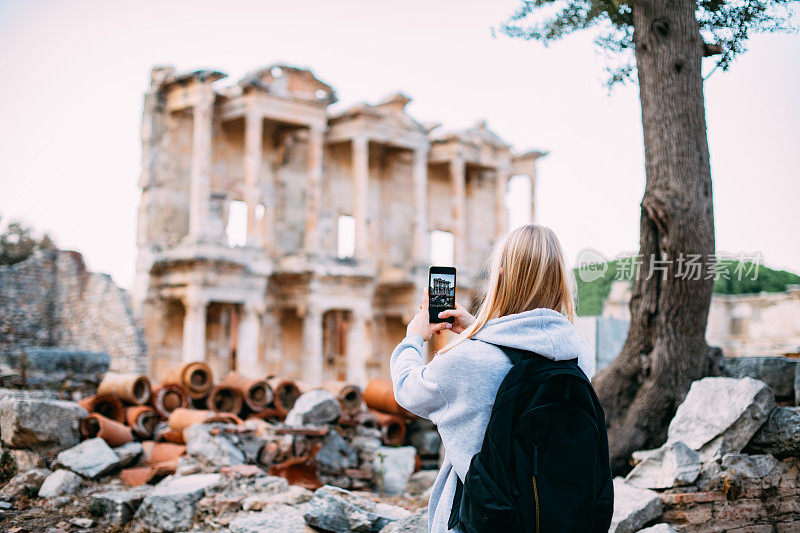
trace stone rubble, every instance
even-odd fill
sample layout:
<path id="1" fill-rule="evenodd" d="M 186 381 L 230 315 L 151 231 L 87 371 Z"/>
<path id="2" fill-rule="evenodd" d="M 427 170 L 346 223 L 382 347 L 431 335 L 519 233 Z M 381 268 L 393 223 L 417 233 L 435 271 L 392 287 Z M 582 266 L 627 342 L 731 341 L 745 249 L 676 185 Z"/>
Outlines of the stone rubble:
<path id="1" fill-rule="evenodd" d="M 194 520 L 196 503 L 202 498 L 206 490 L 221 482 L 222 478 L 221 474 L 195 474 L 187 476 L 166 478 L 156 485 L 144 498 L 135 515 L 142 524 L 154 531 L 164 531 L 169 532 L 185 530 L 191 526 Z"/>
<path id="2" fill-rule="evenodd" d="M 97 478 L 120 466 L 120 458 L 108 444 L 100 437 L 86 440 L 75 446 L 58 454 L 56 463 L 76 473 L 88 478 Z"/>
<path id="3" fill-rule="evenodd" d="M 58 469 L 46 478 L 39 489 L 38 494 L 39 498 L 53 498 L 74 493 L 81 484 L 83 480 L 81 476 L 71 471 L 63 469 Z"/>
<path id="4" fill-rule="evenodd" d="M 0 435 L 3 445 L 13 448 L 45 449 L 58 451 L 76 445 L 80 440 L 79 422 L 89 414 L 82 407 L 72 402 L 43 398 L 28 394 L 16 393 L 14 391 L 0 390 Z"/>
<path id="5" fill-rule="evenodd" d="M 681 485 L 688 485 L 694 482 L 700 473 L 701 466 L 699 454 L 680 441 L 667 443 L 658 449 L 642 453 L 638 452 L 643 458 L 625 478 L 626 483 L 639 488 L 658 489 L 664 489 Z M 635 460 L 638 455 L 634 454 Z"/>
<path id="6" fill-rule="evenodd" d="M 658 517 L 662 513 L 663 503 L 658 493 L 647 489 L 636 488 L 624 482 L 622 478 L 616 477 L 614 481 L 614 498 L 615 502 L 611 525 L 609 531 L 611 533 L 632 533 L 640 530 L 644 525 Z"/>

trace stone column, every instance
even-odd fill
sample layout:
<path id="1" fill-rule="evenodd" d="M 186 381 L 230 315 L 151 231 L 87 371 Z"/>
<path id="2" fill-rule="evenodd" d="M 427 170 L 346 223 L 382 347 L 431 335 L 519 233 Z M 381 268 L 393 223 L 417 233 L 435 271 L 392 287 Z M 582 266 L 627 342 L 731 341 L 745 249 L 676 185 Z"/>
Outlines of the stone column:
<path id="1" fill-rule="evenodd" d="M 191 156 L 190 191 L 189 235 L 194 240 L 204 240 L 207 236 L 207 224 L 209 216 L 210 186 L 210 179 L 212 152 L 212 137 L 214 93 L 211 87 L 207 85 L 207 90 L 193 108 L 193 131 Z"/>
<path id="2" fill-rule="evenodd" d="M 260 307 L 256 304 L 251 302 L 247 302 L 242 305 L 242 315 L 239 322 L 236 363 L 237 371 L 246 375 L 254 375 L 262 372 L 258 365 L 259 328 L 260 320 Z"/>
<path id="3" fill-rule="evenodd" d="M 352 138 L 352 155 L 354 198 L 353 214 L 355 221 L 355 256 L 360 259 L 368 254 L 368 206 L 369 184 L 369 139 L 364 135 Z"/>
<path id="4" fill-rule="evenodd" d="M 508 190 L 509 172 L 507 169 L 499 168 L 496 172 L 495 211 L 495 236 L 500 237 L 508 231 L 508 211 L 506 202 L 506 198 Z"/>
<path id="5" fill-rule="evenodd" d="M 466 259 L 466 198 L 466 165 L 462 156 L 458 155 L 453 158 L 450 163 L 451 178 L 453 194 L 453 223 L 454 245 L 454 265 L 464 267 Z"/>
<path id="6" fill-rule="evenodd" d="M 305 248 L 307 253 L 318 253 L 320 243 L 319 226 L 322 198 L 322 184 L 324 153 L 324 125 L 310 125 L 309 132 L 308 168 L 307 174 L 308 178 L 306 186 L 306 214 L 305 237 Z"/>
<path id="7" fill-rule="evenodd" d="M 351 321 L 347 346 L 347 350 L 346 379 L 348 383 L 356 384 L 363 388 L 367 386 L 366 369 L 367 359 L 370 352 L 370 343 L 367 337 L 367 314 L 359 310 L 353 310 L 351 317 Z"/>
<path id="8" fill-rule="evenodd" d="M 428 146 L 414 149 L 413 172 L 414 207 L 415 211 L 413 242 L 413 258 L 416 263 L 427 264 L 430 260 L 430 254 L 428 238 L 428 183 L 427 174 Z"/>
<path id="9" fill-rule="evenodd" d="M 183 333 L 183 362 L 202 361 L 206 360 L 205 346 L 206 348 L 206 329 L 207 307 L 208 302 L 198 295 L 190 294 L 183 301 L 185 309 L 185 313 Z"/>
<path id="10" fill-rule="evenodd" d="M 316 307 L 310 306 L 306 309 L 303 324 L 303 354 L 302 358 L 303 380 L 311 386 L 317 386 L 322 383 L 323 373 L 323 340 L 322 311 Z"/>
<path id="11" fill-rule="evenodd" d="M 244 178 L 245 186 L 244 191 L 247 208 L 247 246 L 257 246 L 262 245 L 259 224 L 256 220 L 256 208 L 260 201 L 260 186 L 262 159 L 263 118 L 258 112 L 250 111 L 245 115 L 244 156 Z"/>

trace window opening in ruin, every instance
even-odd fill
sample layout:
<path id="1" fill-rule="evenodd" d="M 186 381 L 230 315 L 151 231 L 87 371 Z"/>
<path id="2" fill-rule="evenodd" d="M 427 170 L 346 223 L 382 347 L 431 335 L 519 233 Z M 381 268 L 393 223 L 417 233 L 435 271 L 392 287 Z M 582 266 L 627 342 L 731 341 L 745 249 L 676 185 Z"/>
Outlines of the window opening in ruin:
<path id="1" fill-rule="evenodd" d="M 454 266 L 454 237 L 452 233 L 445 231 L 435 230 L 431 232 L 430 239 L 431 251 L 430 249 L 431 264 L 439 266 Z"/>
<path id="2" fill-rule="evenodd" d="M 338 217 L 337 256 L 341 259 L 346 259 L 354 257 L 355 239 L 355 218 L 349 215 L 341 215 Z"/>
<path id="3" fill-rule="evenodd" d="M 266 207 L 263 203 L 259 203 L 256 207 L 255 212 L 255 217 L 257 222 L 259 222 L 263 221 L 266 211 Z"/>
<path id="4" fill-rule="evenodd" d="M 230 247 L 245 246 L 247 241 L 247 206 L 245 202 L 241 201 L 231 201 L 228 206 L 228 216 L 226 228 L 227 242 Z"/>
<path id="5" fill-rule="evenodd" d="M 524 175 L 517 175 L 509 179 L 506 201 L 509 216 L 508 225 L 510 231 L 520 226 L 531 223 L 532 201 L 532 192 L 531 181 L 529 177 Z"/>
<path id="6" fill-rule="evenodd" d="M 276 66 L 270 69 L 270 73 L 274 78 L 278 78 L 282 76 L 283 72 L 281 68 Z"/>
<path id="7" fill-rule="evenodd" d="M 341 381 L 346 379 L 346 365 L 348 346 L 348 340 L 350 324 L 350 312 L 345 310 L 329 310 L 323 316 L 323 358 L 324 362 L 323 379 Z"/>

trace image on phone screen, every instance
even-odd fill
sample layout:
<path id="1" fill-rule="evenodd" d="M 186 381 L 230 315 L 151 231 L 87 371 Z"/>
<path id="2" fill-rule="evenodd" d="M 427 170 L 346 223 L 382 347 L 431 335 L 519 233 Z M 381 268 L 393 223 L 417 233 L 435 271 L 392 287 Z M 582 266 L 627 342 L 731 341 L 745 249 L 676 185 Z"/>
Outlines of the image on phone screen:
<path id="1" fill-rule="evenodd" d="M 431 267 L 429 275 L 429 307 L 430 319 L 432 323 L 444 321 L 442 319 L 438 319 L 438 313 L 446 309 L 455 309 L 455 303 L 456 273 L 454 268 L 450 267 Z M 452 322 L 452 318 L 445 321 Z"/>

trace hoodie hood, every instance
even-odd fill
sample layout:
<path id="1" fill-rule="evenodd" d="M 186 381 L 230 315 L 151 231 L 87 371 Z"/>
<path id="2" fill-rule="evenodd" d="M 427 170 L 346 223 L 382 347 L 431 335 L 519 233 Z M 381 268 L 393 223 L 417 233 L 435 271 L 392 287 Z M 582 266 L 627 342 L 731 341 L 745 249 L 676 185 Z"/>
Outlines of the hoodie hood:
<path id="1" fill-rule="evenodd" d="M 591 351 L 588 345 L 582 340 L 573 324 L 562 313 L 549 309 L 536 309 L 489 320 L 472 338 L 489 343 L 534 352 L 555 361 L 578 358 L 579 366 L 591 378 L 593 368 Z"/>

